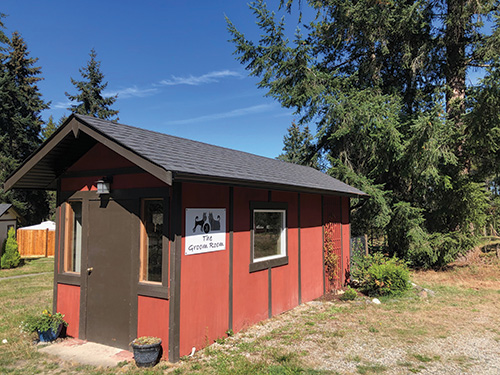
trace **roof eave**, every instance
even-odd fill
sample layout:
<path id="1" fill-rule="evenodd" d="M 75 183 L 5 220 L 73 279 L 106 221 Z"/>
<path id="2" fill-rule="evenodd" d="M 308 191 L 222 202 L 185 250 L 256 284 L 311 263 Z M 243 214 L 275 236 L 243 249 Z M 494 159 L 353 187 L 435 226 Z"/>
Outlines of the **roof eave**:
<path id="1" fill-rule="evenodd" d="M 332 190 L 292 185 L 288 184 L 283 184 L 242 179 L 229 178 L 191 173 L 179 172 L 173 172 L 172 177 L 173 181 L 186 182 L 200 182 L 204 183 L 208 182 L 218 184 L 245 187 L 250 187 L 266 189 L 273 189 L 277 190 L 319 194 L 343 196 L 354 198 L 367 198 L 369 195 L 360 191 L 359 193 L 337 190 Z"/>
<path id="2" fill-rule="evenodd" d="M 30 172 L 34 173 L 36 166 L 47 156 L 49 152 L 55 149 L 63 140 L 67 136 L 72 132 L 77 139 L 81 131 L 98 142 L 103 144 L 112 150 L 133 163 L 145 171 L 153 175 L 168 185 L 172 185 L 172 173 L 166 170 L 162 167 L 139 155 L 123 145 L 111 139 L 75 115 L 71 115 L 63 125 L 44 143 L 31 155 L 22 163 L 20 167 L 9 176 L 3 185 L 5 191 L 15 188 L 19 189 L 42 190 L 54 190 L 56 185 L 54 182 L 64 171 L 49 171 L 53 173 L 44 172 L 46 178 L 45 182 L 38 185 L 24 185 L 20 183 L 21 178 Z"/>

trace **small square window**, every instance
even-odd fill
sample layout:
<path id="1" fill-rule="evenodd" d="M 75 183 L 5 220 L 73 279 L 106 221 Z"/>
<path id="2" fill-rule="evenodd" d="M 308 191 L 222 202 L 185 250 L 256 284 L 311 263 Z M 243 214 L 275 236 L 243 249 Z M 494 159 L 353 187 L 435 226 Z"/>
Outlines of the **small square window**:
<path id="1" fill-rule="evenodd" d="M 254 210 L 254 216 L 253 261 L 255 262 L 267 260 L 287 255 L 286 254 L 286 239 L 285 216 L 285 210 Z"/>
<path id="2" fill-rule="evenodd" d="M 251 245 L 251 255 L 250 272 L 258 271 L 272 267 L 280 266 L 288 263 L 287 248 L 287 204 L 276 202 L 251 202 L 250 208 L 251 210 L 252 230 Z"/>

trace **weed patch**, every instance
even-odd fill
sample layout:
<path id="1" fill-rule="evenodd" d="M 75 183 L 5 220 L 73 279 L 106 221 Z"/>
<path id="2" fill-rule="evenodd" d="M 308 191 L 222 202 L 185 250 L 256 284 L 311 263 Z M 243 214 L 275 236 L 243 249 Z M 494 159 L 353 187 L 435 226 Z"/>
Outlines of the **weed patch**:
<path id="1" fill-rule="evenodd" d="M 387 371 L 387 367 L 379 364 L 364 364 L 362 365 L 357 365 L 357 372 L 362 375 L 367 374 L 378 374 Z"/>
<path id="2" fill-rule="evenodd" d="M 426 355 L 416 354 L 411 355 L 417 360 L 424 363 L 433 362 L 431 361 L 439 360 L 440 358 L 440 356 L 434 356 L 430 357 Z"/>

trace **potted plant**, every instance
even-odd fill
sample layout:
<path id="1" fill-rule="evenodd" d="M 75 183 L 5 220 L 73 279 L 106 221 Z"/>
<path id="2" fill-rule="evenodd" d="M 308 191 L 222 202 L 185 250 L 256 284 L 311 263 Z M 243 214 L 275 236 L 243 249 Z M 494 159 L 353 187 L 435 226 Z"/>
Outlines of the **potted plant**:
<path id="1" fill-rule="evenodd" d="M 53 314 L 46 309 L 40 314 L 28 316 L 26 320 L 21 324 L 22 330 L 29 333 L 36 332 L 38 333 L 39 340 L 42 342 L 47 342 L 54 341 L 59 335 L 63 327 L 69 325 L 64 319 L 64 315 L 57 313 Z"/>
<path id="2" fill-rule="evenodd" d="M 143 336 L 133 340 L 130 344 L 133 350 L 134 355 L 134 359 L 138 367 L 152 367 L 156 365 L 159 361 L 161 352 L 161 339 L 157 337 Z"/>

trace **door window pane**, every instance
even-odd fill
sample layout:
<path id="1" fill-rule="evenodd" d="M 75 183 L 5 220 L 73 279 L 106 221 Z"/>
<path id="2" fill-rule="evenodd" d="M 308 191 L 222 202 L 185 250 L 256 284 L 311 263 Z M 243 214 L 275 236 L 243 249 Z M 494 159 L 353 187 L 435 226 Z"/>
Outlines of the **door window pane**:
<path id="1" fill-rule="evenodd" d="M 67 272 L 74 272 L 79 273 L 81 265 L 82 235 L 82 202 L 75 201 L 67 203 L 66 218 L 65 223 L 66 227 L 65 244 L 65 259 L 64 263 L 65 265 L 64 270 Z"/>
<path id="2" fill-rule="evenodd" d="M 162 282 L 162 264 L 163 242 L 163 223 L 164 213 L 163 200 L 159 199 L 148 199 L 143 201 L 143 208 L 141 252 L 141 281 Z"/>

